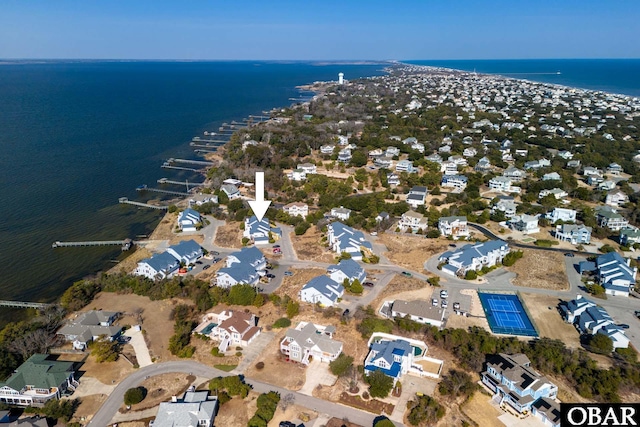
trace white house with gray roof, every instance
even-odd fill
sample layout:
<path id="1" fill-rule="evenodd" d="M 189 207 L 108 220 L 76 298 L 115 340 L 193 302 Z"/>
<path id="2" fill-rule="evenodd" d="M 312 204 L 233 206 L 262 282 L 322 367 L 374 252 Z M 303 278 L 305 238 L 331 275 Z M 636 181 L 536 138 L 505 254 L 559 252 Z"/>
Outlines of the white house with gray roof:
<path id="1" fill-rule="evenodd" d="M 441 217 L 439 220 L 438 225 L 441 235 L 446 236 L 450 236 L 456 239 L 464 239 L 469 237 L 468 222 L 466 216 L 452 216 L 448 217 Z"/>
<path id="2" fill-rule="evenodd" d="M 122 330 L 122 327 L 113 325 L 119 314 L 118 312 L 113 312 L 98 310 L 92 310 L 87 312 L 81 313 L 64 326 L 58 330 L 57 334 L 63 336 L 66 341 L 72 342 L 74 349 L 81 350 L 85 350 L 89 343 L 103 336 L 110 340 L 116 339 Z"/>
<path id="3" fill-rule="evenodd" d="M 149 426 L 152 427 L 213 427 L 218 405 L 217 397 L 208 395 L 209 391 L 195 391 L 193 392 L 186 392 L 181 399 L 174 398 L 169 402 L 160 402 L 155 420 L 150 421 Z"/>
<path id="4" fill-rule="evenodd" d="M 188 208 L 178 214 L 178 224 L 181 230 L 186 232 L 195 231 L 197 230 L 197 226 L 201 223 L 201 217 L 199 213 L 191 208 Z"/>
<path id="5" fill-rule="evenodd" d="M 410 229 L 414 233 L 418 232 L 419 230 L 426 231 L 428 227 L 428 218 L 424 217 L 421 213 L 410 210 L 402 214 L 401 218 L 398 223 L 398 226 L 402 232 L 404 232 Z"/>
<path id="6" fill-rule="evenodd" d="M 253 216 L 246 218 L 243 232 L 243 236 L 251 240 L 256 245 L 264 245 L 269 244 L 269 234 L 276 240 L 281 236 L 281 230 L 278 228 L 272 228 L 268 218 L 264 216 L 260 222 L 254 214 Z"/>
<path id="7" fill-rule="evenodd" d="M 545 218 L 549 220 L 552 224 L 558 221 L 569 222 L 575 222 L 576 220 L 577 211 L 573 209 L 561 208 L 556 207 L 550 212 L 545 215 Z"/>
<path id="8" fill-rule="evenodd" d="M 328 363 L 336 360 L 342 351 L 343 347 L 342 342 L 333 340 L 333 335 L 336 330 L 334 326 L 322 326 L 307 322 L 300 322 L 295 329 L 289 329 L 280 344 L 280 351 L 289 357 L 289 359 L 303 364 L 308 365 L 312 358 Z"/>
<path id="9" fill-rule="evenodd" d="M 445 309 L 437 306 L 433 306 L 430 301 L 418 300 L 410 301 L 396 300 L 390 304 L 389 303 L 391 317 L 408 317 L 413 321 L 424 324 L 428 324 L 439 328 L 443 326 L 444 320 Z"/>
<path id="10" fill-rule="evenodd" d="M 343 207 L 343 206 L 338 207 L 340 208 L 332 208 L 330 214 L 330 215 L 334 217 L 345 221 L 349 219 L 351 212 L 351 210 Z"/>
<path id="11" fill-rule="evenodd" d="M 351 259 L 340 260 L 338 264 L 329 266 L 327 270 L 331 279 L 338 283 L 344 283 L 345 278 L 352 284 L 356 279 L 362 284 L 366 279 L 366 272 L 363 267 Z"/>
<path id="12" fill-rule="evenodd" d="M 407 196 L 406 201 L 411 207 L 416 208 L 425 204 L 426 197 L 428 192 L 427 188 L 423 186 L 413 186 Z"/>
<path id="13" fill-rule="evenodd" d="M 152 280 L 159 280 L 172 277 L 179 268 L 181 262 L 168 252 L 163 252 L 158 254 L 154 254 L 151 258 L 144 259 L 138 263 L 136 268 L 133 274 L 144 276 Z"/>
<path id="14" fill-rule="evenodd" d="M 329 277 L 324 275 L 322 275 L 311 279 L 310 281 L 305 284 L 299 293 L 299 297 L 301 301 L 328 307 L 335 305 L 344 293 L 344 288 L 342 284 L 335 281 Z"/>
<path id="15" fill-rule="evenodd" d="M 241 197 L 240 191 L 239 190 L 237 186 L 233 184 L 224 184 L 221 186 L 221 190 L 226 194 L 230 201 L 231 200 L 236 199 Z"/>
<path id="16" fill-rule="evenodd" d="M 354 260 L 362 260 L 362 252 L 373 254 L 373 247 L 371 243 L 365 239 L 364 233 L 347 226 L 340 222 L 333 222 L 327 226 L 327 237 L 330 248 L 338 255 L 340 255 L 344 252 L 349 253 Z"/>
<path id="17" fill-rule="evenodd" d="M 590 244 L 590 240 L 592 231 L 592 228 L 587 226 L 582 225 L 568 224 L 563 224 L 561 225 L 557 225 L 554 235 L 555 238 L 562 241 L 567 241 L 575 245 L 582 244 Z"/>

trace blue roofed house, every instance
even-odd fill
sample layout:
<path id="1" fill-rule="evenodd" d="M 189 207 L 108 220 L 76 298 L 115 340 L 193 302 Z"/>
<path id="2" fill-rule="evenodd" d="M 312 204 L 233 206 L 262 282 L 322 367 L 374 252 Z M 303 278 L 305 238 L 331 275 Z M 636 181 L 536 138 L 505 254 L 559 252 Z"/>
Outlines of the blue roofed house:
<path id="1" fill-rule="evenodd" d="M 198 226 L 201 224 L 201 218 L 200 213 L 190 208 L 188 208 L 178 214 L 178 225 L 182 231 L 196 231 Z"/>
<path id="2" fill-rule="evenodd" d="M 446 262 L 447 264 L 443 266 L 442 271 L 448 274 L 464 276 L 469 270 L 480 270 L 483 266 L 491 267 L 499 263 L 511 250 L 506 242 L 499 240 L 494 240 L 482 243 L 474 244 L 468 244 L 457 250 L 444 252 L 439 258 L 439 262 Z"/>
<path id="3" fill-rule="evenodd" d="M 186 265 L 194 264 L 198 259 L 202 258 L 203 254 L 203 250 L 201 246 L 196 242 L 191 239 L 182 241 L 175 245 L 170 246 L 167 250 L 167 252 Z"/>
<path id="4" fill-rule="evenodd" d="M 586 298 L 581 295 L 577 295 L 576 299 L 566 302 L 563 301 L 559 306 L 562 316 L 567 323 L 574 323 L 577 318 L 590 307 L 595 307 L 596 305 L 594 302 Z"/>
<path id="5" fill-rule="evenodd" d="M 605 335 L 611 339 L 614 348 L 627 348 L 629 344 L 629 339 L 626 335 L 623 329 L 616 325 L 611 317 L 604 308 L 598 306 L 593 302 L 579 295 L 576 299 L 568 302 L 564 301 L 560 303 L 560 310 L 564 319 L 568 323 L 573 323 L 581 333 L 593 335 L 597 333 Z"/>
<path id="6" fill-rule="evenodd" d="M 394 379 L 394 385 L 404 374 L 410 374 L 420 376 L 429 376 L 437 378 L 440 374 L 426 373 L 422 367 L 421 362 L 424 360 L 430 360 L 440 364 L 440 369 L 442 369 L 442 361 L 426 357 L 427 345 L 422 341 L 384 333 L 374 333 L 369 340 L 369 352 L 365 358 L 364 367 L 364 372 L 366 376 L 376 371 L 381 371 L 386 375 Z"/>
<path id="7" fill-rule="evenodd" d="M 144 259 L 138 263 L 134 273 L 136 275 L 141 275 L 153 280 L 160 280 L 165 278 L 169 278 L 180 268 L 180 261 L 168 252 L 163 252 L 158 254 L 154 254 L 151 258 Z"/>
<path id="8" fill-rule="evenodd" d="M 242 265 L 247 265 L 251 267 L 255 270 L 264 270 L 266 267 L 266 259 L 261 251 L 255 247 L 251 247 L 247 248 L 243 248 L 239 251 L 234 252 L 227 256 L 226 263 L 228 269 L 238 263 Z"/>
<path id="9" fill-rule="evenodd" d="M 281 230 L 278 228 L 271 228 L 269 218 L 263 217 L 261 221 L 258 221 L 256 216 L 252 216 L 245 219 L 245 227 L 243 233 L 243 237 L 249 238 L 256 245 L 264 245 L 269 243 L 269 233 L 277 241 L 281 236 Z"/>
<path id="10" fill-rule="evenodd" d="M 256 270 L 250 266 L 244 265 L 236 265 L 219 269 L 216 275 L 216 285 L 222 287 L 230 287 L 239 284 L 247 284 L 255 286 L 259 283 L 260 276 Z"/>
<path id="11" fill-rule="evenodd" d="M 576 327 L 583 333 L 592 335 L 598 332 L 599 329 L 605 326 L 614 324 L 613 320 L 604 308 L 596 306 L 588 307 L 579 317 L 575 323 Z"/>
<path id="12" fill-rule="evenodd" d="M 327 270 L 331 279 L 338 283 L 344 283 L 344 279 L 348 279 L 349 283 L 353 283 L 356 279 L 362 284 L 366 279 L 366 271 L 356 262 L 351 259 L 345 259 L 347 260 L 342 260 L 336 265 L 329 266 Z"/>
<path id="13" fill-rule="evenodd" d="M 630 259 L 626 260 L 616 252 L 611 252 L 606 254 L 601 255 L 596 258 L 596 270 L 599 283 L 605 288 L 605 293 L 614 296 L 629 296 L 630 288 L 635 285 L 636 279 L 637 267 L 630 267 Z"/>
<path id="14" fill-rule="evenodd" d="M 596 332 L 599 334 L 604 335 L 610 338 L 612 342 L 614 350 L 617 348 L 628 348 L 630 340 L 626 335 L 624 330 L 620 327 L 613 324 L 609 324 L 601 328 Z"/>
<path id="15" fill-rule="evenodd" d="M 312 279 L 304 285 L 299 294 L 300 301 L 316 304 L 317 303 L 323 306 L 334 306 L 344 294 L 344 288 L 342 284 L 336 282 L 327 276 L 321 275 Z"/>
<path id="16" fill-rule="evenodd" d="M 557 398 L 558 387 L 546 377 L 541 375 L 531 367 L 531 361 L 522 353 L 509 355 L 502 353 L 493 358 L 486 366 L 486 371 L 482 372 L 482 384 L 495 393 L 494 400 L 501 405 L 508 404 L 520 414 L 532 413 L 532 406 L 541 398 L 553 399 Z"/>
<path id="17" fill-rule="evenodd" d="M 327 235 L 329 246 L 339 255 L 344 252 L 349 253 L 354 260 L 362 260 L 362 252 L 373 254 L 373 247 L 371 242 L 367 241 L 363 233 L 348 226 L 340 222 L 333 222 L 327 226 L 328 231 Z"/>

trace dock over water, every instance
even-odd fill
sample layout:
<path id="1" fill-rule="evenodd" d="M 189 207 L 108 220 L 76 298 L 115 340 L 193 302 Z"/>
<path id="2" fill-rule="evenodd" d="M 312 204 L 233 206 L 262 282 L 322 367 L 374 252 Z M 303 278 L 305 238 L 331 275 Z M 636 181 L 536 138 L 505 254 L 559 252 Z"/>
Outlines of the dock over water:
<path id="1" fill-rule="evenodd" d="M 119 199 L 119 203 L 124 204 L 128 204 L 137 206 L 141 207 L 145 207 L 155 209 L 164 210 L 168 209 L 168 206 L 154 205 L 146 203 L 138 202 L 129 200 L 127 197 L 122 197 L 120 198 Z"/>
<path id="2" fill-rule="evenodd" d="M 19 308 L 29 308 L 44 309 L 49 307 L 54 304 L 40 303 L 32 302 L 16 301 L 0 300 L 0 306 L 4 307 Z"/>

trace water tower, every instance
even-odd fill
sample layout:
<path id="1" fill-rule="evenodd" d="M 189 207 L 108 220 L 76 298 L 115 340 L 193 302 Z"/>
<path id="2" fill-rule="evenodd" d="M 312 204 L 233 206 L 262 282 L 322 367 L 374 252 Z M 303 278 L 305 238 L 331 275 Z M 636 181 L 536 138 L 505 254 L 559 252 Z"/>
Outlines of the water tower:
<path id="1" fill-rule="evenodd" d="M 338 84 L 341 85 L 344 83 L 344 73 L 340 72 L 338 75 Z"/>

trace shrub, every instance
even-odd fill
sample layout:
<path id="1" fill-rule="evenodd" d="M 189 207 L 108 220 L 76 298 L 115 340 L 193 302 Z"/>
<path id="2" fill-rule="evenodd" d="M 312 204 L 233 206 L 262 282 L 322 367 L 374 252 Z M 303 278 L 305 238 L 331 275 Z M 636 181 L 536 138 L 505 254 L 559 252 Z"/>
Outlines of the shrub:
<path id="1" fill-rule="evenodd" d="M 375 422 L 374 427 L 395 427 L 394 423 L 390 420 L 387 418 L 383 418 L 385 419 L 381 419 Z"/>
<path id="2" fill-rule="evenodd" d="M 242 352 L 241 351 L 237 351 L 235 354 L 235 356 L 239 357 L 242 356 Z"/>
<path id="3" fill-rule="evenodd" d="M 439 385 L 439 392 L 443 395 L 449 395 L 455 398 L 461 396 L 469 397 L 473 394 L 477 387 L 470 375 L 464 371 L 452 370 L 446 375 L 445 375 Z"/>
<path id="4" fill-rule="evenodd" d="M 596 333 L 590 337 L 589 342 L 589 346 L 591 350 L 595 353 L 602 354 L 610 354 L 613 350 L 613 343 L 611 339 L 607 336 L 602 334 Z"/>
<path id="5" fill-rule="evenodd" d="M 290 300 L 287 305 L 286 312 L 287 310 L 287 317 L 290 319 L 298 315 L 299 311 L 299 303 L 295 301 L 291 300 Z"/>
<path id="6" fill-rule="evenodd" d="M 384 398 L 388 396 L 393 386 L 393 378 L 386 375 L 380 370 L 377 370 L 365 376 L 365 380 L 369 385 L 369 392 L 371 397 L 375 397 Z"/>
<path id="7" fill-rule="evenodd" d="M 128 389 L 125 393 L 124 397 L 124 401 L 125 405 L 130 406 L 142 402 L 146 396 L 146 389 L 143 387 L 136 387 L 134 388 Z"/>
<path id="8" fill-rule="evenodd" d="M 344 353 L 341 353 L 336 360 L 330 362 L 329 366 L 332 373 L 337 376 L 343 376 L 347 375 L 350 371 L 353 363 L 353 357 L 345 355 Z"/>
<path id="9" fill-rule="evenodd" d="M 287 318 L 281 318 L 277 320 L 276 320 L 273 325 L 274 328 L 280 328 L 289 327 L 291 324 L 291 320 Z"/>
<path id="10" fill-rule="evenodd" d="M 605 253 L 615 252 L 615 248 L 608 244 L 605 244 L 599 248 L 599 251 Z"/>
<path id="11" fill-rule="evenodd" d="M 437 401 L 429 396 L 421 396 L 415 400 L 407 402 L 407 407 L 410 411 L 407 419 L 411 425 L 419 425 L 423 423 L 430 424 L 428 425 L 434 424 L 444 416 L 446 411 L 444 407 L 440 405 Z"/>
<path id="12" fill-rule="evenodd" d="M 261 362 L 256 363 L 255 368 L 258 370 L 260 370 L 264 369 L 265 364 L 261 360 Z"/>
<path id="13" fill-rule="evenodd" d="M 464 277 L 466 280 L 473 280 L 477 279 L 477 272 L 474 270 L 468 270 Z"/>

